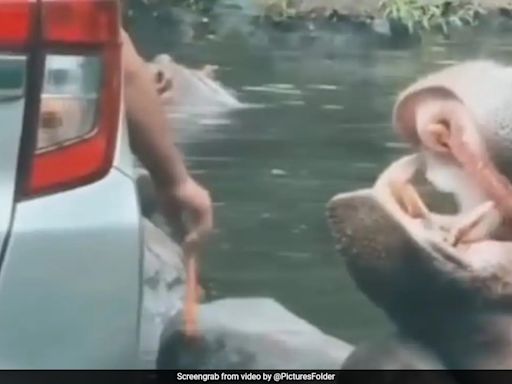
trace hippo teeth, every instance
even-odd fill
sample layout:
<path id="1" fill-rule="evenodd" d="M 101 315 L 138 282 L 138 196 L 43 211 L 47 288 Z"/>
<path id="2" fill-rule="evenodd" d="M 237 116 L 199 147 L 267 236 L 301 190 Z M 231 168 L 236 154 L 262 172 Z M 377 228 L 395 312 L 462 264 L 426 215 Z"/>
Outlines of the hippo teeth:
<path id="1" fill-rule="evenodd" d="M 389 168 L 383 172 L 376 184 L 376 189 L 380 196 L 384 196 L 384 201 L 393 206 L 395 212 L 399 211 L 413 226 L 409 227 L 429 232 L 441 241 L 454 248 L 463 247 L 468 244 L 490 239 L 502 223 L 502 216 L 498 210 L 495 203 L 491 201 L 485 201 L 455 215 L 443 215 L 431 212 L 411 181 L 418 167 L 417 157 L 407 156 L 391 164 Z"/>
<path id="2" fill-rule="evenodd" d="M 502 218 L 494 202 L 488 201 L 476 207 L 471 211 L 452 219 L 450 224 L 440 216 L 434 214 L 429 210 L 412 184 L 408 183 L 393 183 L 390 187 L 394 196 L 404 212 L 414 219 L 418 219 L 422 220 L 426 228 L 434 228 L 446 233 L 444 240 L 451 246 L 456 247 L 461 244 L 480 241 L 489 238 L 502 222 Z"/>
<path id="3" fill-rule="evenodd" d="M 388 207 L 400 210 L 410 218 L 431 221 L 431 213 L 411 181 L 419 166 L 419 157 L 416 155 L 409 155 L 401 158 L 390 165 L 381 175 L 374 186 L 377 194 L 384 202 Z"/>
<path id="4" fill-rule="evenodd" d="M 451 230 L 448 236 L 447 241 L 449 244 L 456 247 L 460 244 L 481 241 L 490 238 L 495 230 L 496 231 L 502 222 L 502 218 L 496 207 L 495 203 L 491 201 L 487 201 L 474 209 L 470 212 L 465 214 L 459 219 Z"/>
<path id="5" fill-rule="evenodd" d="M 419 218 L 426 219 L 430 216 L 430 212 L 414 187 L 411 183 L 407 182 L 403 183 L 391 181 L 390 185 L 390 189 L 392 194 L 397 202 L 406 213 L 413 218 Z"/>

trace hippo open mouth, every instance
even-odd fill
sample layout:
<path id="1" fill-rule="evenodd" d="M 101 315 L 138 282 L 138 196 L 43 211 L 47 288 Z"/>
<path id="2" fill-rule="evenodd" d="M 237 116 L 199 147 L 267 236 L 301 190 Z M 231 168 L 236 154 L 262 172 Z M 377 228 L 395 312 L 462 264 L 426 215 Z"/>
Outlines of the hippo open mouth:
<path id="1" fill-rule="evenodd" d="M 447 260 L 467 269 L 480 270 L 488 268 L 497 262 L 506 261 L 512 253 L 512 238 L 503 216 L 492 199 L 488 198 L 483 190 L 461 169 L 447 160 L 440 159 L 433 154 L 407 156 L 396 161 L 379 176 L 374 188 L 375 196 L 385 209 L 398 221 L 421 243 L 430 248 Z M 444 200 L 445 204 L 444 209 L 452 212 L 436 213 L 430 204 L 435 205 L 436 201 Z M 430 183 L 433 187 L 423 198 L 418 191 L 421 188 Z"/>
<path id="2" fill-rule="evenodd" d="M 377 302 L 394 295 L 404 300 L 403 290 L 417 289 L 425 299 L 433 295 L 432 284 L 456 283 L 462 292 L 476 297 L 511 302 L 512 294 L 512 193 L 510 156 L 502 154 L 509 153 L 510 138 L 512 131 L 508 92 L 512 83 L 512 71 L 507 67 L 488 62 L 469 62 L 443 70 L 415 83 L 401 94 L 395 107 L 393 123 L 401 137 L 413 147 L 414 154 L 399 159 L 382 172 L 371 189 L 338 194 L 328 204 L 330 226 L 347 261 L 350 272 L 362 289 Z M 444 286 L 435 292 L 445 296 L 446 290 Z M 507 96 L 499 94 L 501 89 Z"/>
<path id="3" fill-rule="evenodd" d="M 507 337 L 510 327 L 492 319 L 511 312 L 512 304 L 512 243 L 503 218 L 493 201 L 477 188 L 462 189 L 450 198 L 446 190 L 449 184 L 469 186 L 464 180 L 464 173 L 453 166 L 452 173 L 442 174 L 443 170 L 432 169 L 432 160 L 421 154 L 413 154 L 402 158 L 393 163 L 380 175 L 372 188 L 336 195 L 328 204 L 329 223 L 351 275 L 362 292 L 388 315 L 402 336 L 419 342 L 443 361 L 446 366 L 459 369 L 471 367 L 496 368 L 508 367 L 509 354 L 494 354 L 488 351 L 494 348 L 508 350 Z M 445 188 L 434 188 L 440 184 Z"/>
<path id="4" fill-rule="evenodd" d="M 372 189 L 339 194 L 330 201 L 328 207 L 331 227 L 337 239 L 345 239 L 339 244 L 343 251 L 343 243 L 354 249 L 362 245 L 354 237 L 356 228 L 369 234 L 366 241 L 377 243 L 380 232 L 403 242 L 403 236 L 407 236 L 431 258 L 453 272 L 453 268 L 457 268 L 458 272 L 490 279 L 497 283 L 496 276 L 503 283 L 512 279 L 512 234 L 505 218 L 495 202 L 455 163 L 431 153 L 424 152 L 403 157 L 393 163 L 381 173 Z M 366 228 L 357 226 L 356 221 L 362 218 L 353 217 L 347 204 L 352 207 L 355 197 L 362 211 L 366 212 L 367 217 L 373 215 L 364 208 L 363 196 L 372 201 L 373 210 L 382 210 L 378 215 L 387 215 L 389 223 L 387 228 L 375 228 L 376 222 L 368 223 Z M 398 226 L 393 233 L 388 233 L 389 228 Z M 389 248 L 382 246 L 384 250 Z"/>

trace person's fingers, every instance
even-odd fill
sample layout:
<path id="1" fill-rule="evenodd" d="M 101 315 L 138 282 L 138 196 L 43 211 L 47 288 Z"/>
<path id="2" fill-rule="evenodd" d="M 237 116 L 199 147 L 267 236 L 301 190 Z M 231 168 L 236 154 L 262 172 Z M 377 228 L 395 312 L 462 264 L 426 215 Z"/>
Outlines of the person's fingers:
<path id="1" fill-rule="evenodd" d="M 185 254 L 189 257 L 195 257 L 200 255 L 202 250 L 206 243 L 210 233 L 209 231 L 203 231 L 200 229 L 196 229 L 189 232 L 186 236 L 182 246 Z"/>
<path id="2" fill-rule="evenodd" d="M 198 256 L 200 253 L 204 240 L 202 240 L 200 235 L 194 231 L 193 232 L 189 232 L 186 236 L 182 246 L 184 254 L 186 258 L 190 258 Z"/>
<path id="3" fill-rule="evenodd" d="M 200 218 L 198 228 L 200 233 L 203 233 L 207 235 L 212 231 L 214 223 L 213 208 L 211 204 L 211 203 L 203 209 L 200 215 Z"/>
<path id="4" fill-rule="evenodd" d="M 192 225 L 189 232 L 189 237 L 191 241 L 203 242 L 209 235 L 212 232 L 214 223 L 213 207 L 210 199 L 208 199 L 207 203 L 203 203 L 195 208 L 194 212 L 192 212 L 193 218 Z"/>

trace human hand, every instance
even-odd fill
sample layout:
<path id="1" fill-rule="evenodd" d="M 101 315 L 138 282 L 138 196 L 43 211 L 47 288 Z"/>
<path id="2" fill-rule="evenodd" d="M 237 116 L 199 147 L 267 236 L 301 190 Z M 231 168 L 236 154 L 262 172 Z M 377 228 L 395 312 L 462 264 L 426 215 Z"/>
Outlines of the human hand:
<path id="1" fill-rule="evenodd" d="M 196 259 L 199 255 L 202 247 L 206 241 L 213 227 L 213 213 L 212 202 L 208 191 L 188 176 L 182 181 L 177 183 L 175 187 L 159 189 L 159 195 L 169 215 L 174 215 L 178 213 L 187 215 L 188 230 L 183 243 L 183 252 L 185 259 L 187 279 L 186 280 L 186 294 L 184 304 L 184 317 L 185 335 L 192 339 L 197 339 L 199 335 L 198 316 L 199 307 L 198 304 L 201 298 L 203 292 L 198 281 L 198 275 Z"/>
<path id="2" fill-rule="evenodd" d="M 181 181 L 170 187 L 161 188 L 157 187 L 158 196 L 169 219 L 174 221 L 178 218 L 183 218 L 186 232 L 183 243 L 183 247 L 185 255 L 196 256 L 199 252 L 211 233 L 213 228 L 213 207 L 210 193 L 189 176 L 187 176 Z"/>

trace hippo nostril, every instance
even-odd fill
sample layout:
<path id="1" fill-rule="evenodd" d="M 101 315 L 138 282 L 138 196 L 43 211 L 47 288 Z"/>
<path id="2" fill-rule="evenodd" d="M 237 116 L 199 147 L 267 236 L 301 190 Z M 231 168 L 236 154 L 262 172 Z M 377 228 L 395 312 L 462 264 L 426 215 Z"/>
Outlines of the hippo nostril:
<path id="1" fill-rule="evenodd" d="M 163 82 L 164 80 L 164 73 L 160 70 L 158 70 L 155 75 L 155 81 L 159 84 Z"/>

